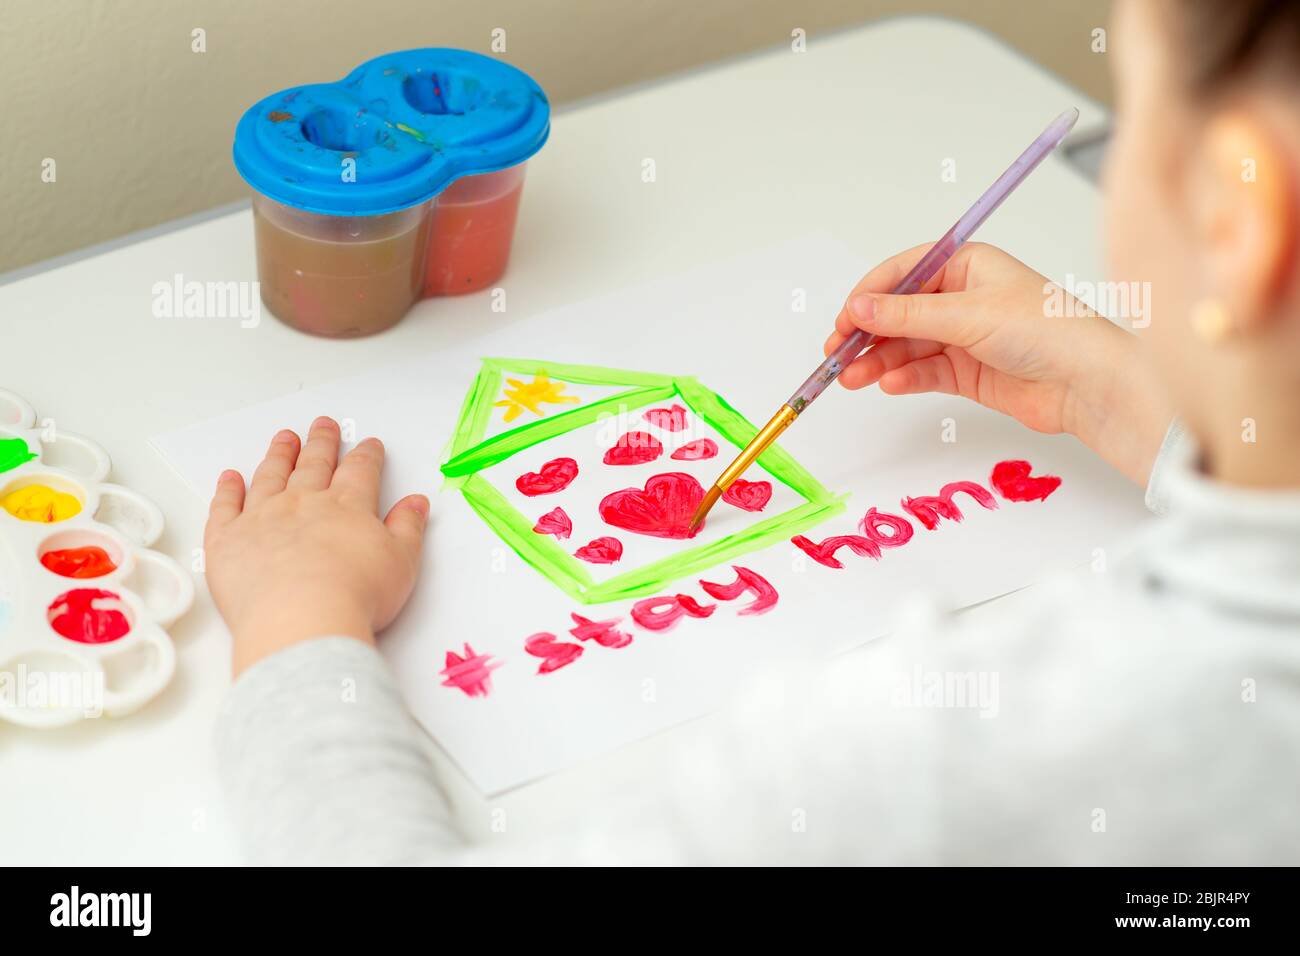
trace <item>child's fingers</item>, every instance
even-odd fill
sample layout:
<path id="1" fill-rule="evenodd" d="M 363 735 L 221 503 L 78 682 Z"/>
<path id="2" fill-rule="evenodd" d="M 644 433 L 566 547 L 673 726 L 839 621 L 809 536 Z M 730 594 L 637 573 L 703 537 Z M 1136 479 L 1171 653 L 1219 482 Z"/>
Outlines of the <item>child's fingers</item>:
<path id="1" fill-rule="evenodd" d="M 889 257 L 873 268 L 856 284 L 848 298 L 864 293 L 888 293 L 900 282 L 933 245 L 933 243 L 924 243 Z M 929 288 L 937 287 L 942 279 L 943 269 L 927 284 Z"/>
<path id="2" fill-rule="evenodd" d="M 891 293 L 935 243 L 924 243 L 899 253 L 883 261 L 864 276 L 855 286 L 848 298 L 861 294 L 878 293 Z M 958 291 L 966 288 L 969 266 L 972 258 L 983 246 L 978 243 L 964 244 L 925 284 L 919 292 L 928 293 L 938 290 Z"/>
<path id="3" fill-rule="evenodd" d="M 293 471 L 288 480 L 288 487 L 310 490 L 323 490 L 329 486 L 337 464 L 340 440 L 339 426 L 332 418 L 322 416 L 317 418 L 310 427 L 307 439 Z"/>
<path id="4" fill-rule="evenodd" d="M 226 470 L 221 473 L 210 505 L 208 526 L 219 527 L 239 516 L 242 511 L 245 495 L 245 488 L 243 479 L 239 472 L 232 470 Z"/>
<path id="5" fill-rule="evenodd" d="M 887 373 L 916 361 L 940 353 L 944 347 L 940 344 L 929 340 L 907 339 L 888 339 L 879 342 L 850 364 L 839 376 L 840 383 L 849 390 L 858 389 L 874 383 Z"/>
<path id="6" fill-rule="evenodd" d="M 859 330 L 848 311 L 846 305 L 838 314 L 836 318 L 833 331 L 826 341 L 824 350 L 827 355 L 851 334 Z"/>
<path id="7" fill-rule="evenodd" d="M 960 394 L 955 367 L 947 354 L 940 353 L 919 360 L 885 373 L 879 380 L 880 390 L 892 395 L 901 395 L 928 392 L 937 392 L 949 394 Z"/>
<path id="8" fill-rule="evenodd" d="M 372 513 L 377 513 L 380 483 L 385 455 L 384 446 L 379 439 L 371 437 L 364 440 L 346 454 L 335 473 L 329 487 L 339 493 L 340 499 L 355 502 L 366 508 Z"/>
<path id="9" fill-rule="evenodd" d="M 968 293 L 923 293 L 914 295 L 894 295 L 874 294 L 854 296 L 848 303 L 847 310 L 855 327 L 886 337 L 931 340 L 967 349 L 977 346 L 993 329 L 992 319 Z"/>
<path id="10" fill-rule="evenodd" d="M 300 441 L 296 433 L 289 430 L 281 430 L 273 439 L 266 455 L 255 471 L 249 487 L 246 502 L 249 506 L 257 504 L 268 497 L 284 490 L 287 481 L 294 468 L 300 449 Z"/>
<path id="11" fill-rule="evenodd" d="M 396 538 L 408 552 L 413 561 L 418 561 L 420 551 L 429 513 L 429 501 L 425 496 L 416 494 L 407 496 L 396 503 L 385 518 L 384 523 Z"/>
<path id="12" fill-rule="evenodd" d="M 878 265 L 856 284 L 835 319 L 835 329 L 826 342 L 825 351 L 827 355 L 849 335 L 865 326 L 858 320 L 854 305 L 854 299 L 895 298 L 891 291 L 931 247 L 933 243 L 927 243 L 912 248 L 896 255 Z M 949 291 L 953 293 L 963 290 L 969 257 L 974 247 L 969 245 L 959 250 L 944 268 L 940 269 L 925 285 L 920 294 L 932 294 L 936 289 L 945 288 L 944 282 L 949 282 Z M 871 327 L 867 330 L 883 336 L 883 332 Z M 913 333 L 914 338 L 925 337 Z"/>

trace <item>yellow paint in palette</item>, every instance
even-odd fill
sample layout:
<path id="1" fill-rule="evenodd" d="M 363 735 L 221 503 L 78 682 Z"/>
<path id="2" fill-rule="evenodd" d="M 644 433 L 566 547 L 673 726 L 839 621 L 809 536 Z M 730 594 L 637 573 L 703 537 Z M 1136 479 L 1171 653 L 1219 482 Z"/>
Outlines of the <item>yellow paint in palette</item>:
<path id="1" fill-rule="evenodd" d="M 45 485 L 33 484 L 14 490 L 0 499 L 0 506 L 19 519 L 35 522 L 50 523 L 58 522 L 73 517 L 81 511 L 81 505 L 77 498 L 70 494 L 58 491 Z"/>

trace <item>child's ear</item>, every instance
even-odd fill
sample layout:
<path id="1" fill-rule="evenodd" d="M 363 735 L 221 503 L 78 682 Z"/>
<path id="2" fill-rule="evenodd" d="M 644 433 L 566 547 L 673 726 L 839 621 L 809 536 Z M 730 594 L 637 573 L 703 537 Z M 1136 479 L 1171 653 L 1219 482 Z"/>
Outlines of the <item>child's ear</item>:
<path id="1" fill-rule="evenodd" d="M 1197 243 L 1203 254 L 1202 270 L 1208 293 L 1221 300 L 1231 314 L 1233 328 L 1247 335 L 1280 313 L 1279 306 L 1289 290 L 1296 287 L 1300 265 L 1297 259 L 1297 197 L 1300 193 L 1296 170 L 1300 167 L 1300 156 L 1293 151 L 1293 145 L 1271 124 L 1265 114 L 1243 108 L 1223 110 L 1210 120 L 1201 136 L 1189 200 Z"/>

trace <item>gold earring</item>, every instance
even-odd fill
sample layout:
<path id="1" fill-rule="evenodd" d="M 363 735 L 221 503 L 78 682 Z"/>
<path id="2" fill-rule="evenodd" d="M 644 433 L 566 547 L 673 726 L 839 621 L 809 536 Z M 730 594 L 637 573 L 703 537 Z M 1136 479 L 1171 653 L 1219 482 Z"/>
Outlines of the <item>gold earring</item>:
<path id="1" fill-rule="evenodd" d="M 1201 300 L 1194 308 L 1192 315 L 1192 327 L 1196 334 L 1204 341 L 1211 344 L 1219 343 L 1226 339 L 1232 331 L 1234 323 L 1231 314 L 1221 300 L 1210 298 Z"/>

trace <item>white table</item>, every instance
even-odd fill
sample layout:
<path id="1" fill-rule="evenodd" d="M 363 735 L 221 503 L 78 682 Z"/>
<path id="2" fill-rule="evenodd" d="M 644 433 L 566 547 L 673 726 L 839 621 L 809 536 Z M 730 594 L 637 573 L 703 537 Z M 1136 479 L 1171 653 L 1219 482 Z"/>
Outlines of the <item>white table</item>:
<path id="1" fill-rule="evenodd" d="M 1081 131 L 1106 121 L 1101 107 L 980 31 L 938 19 L 901 19 L 808 40 L 807 53 L 795 54 L 787 47 L 559 112 L 549 144 L 531 163 L 507 291 L 508 312 L 492 313 L 487 295 L 428 301 L 388 334 L 358 341 L 325 341 L 296 334 L 267 316 L 257 329 L 241 329 L 237 320 L 157 319 L 151 315 L 151 288 L 158 281 L 254 279 L 252 218 L 246 208 L 158 235 L 0 286 L 0 384 L 23 395 L 62 428 L 92 436 L 113 455 L 115 480 L 148 495 L 162 507 L 170 524 L 158 547 L 187 565 L 200 540 L 205 507 L 150 449 L 148 435 L 420 351 L 436 359 L 438 349 L 551 307 L 817 229 L 829 229 L 864 254 L 864 270 L 880 252 L 934 238 L 1038 130 L 1070 103 L 1081 108 Z M 229 680 L 227 635 L 201 585 L 197 607 L 172 629 L 178 652 L 177 678 L 162 696 L 133 717 L 37 732 L 0 724 L 0 859 L 7 863 L 128 864 L 234 863 L 239 859 L 221 803 L 210 747 L 213 720 Z M 1026 183 L 1021 194 L 1040 214 L 1030 222 L 995 216 L 980 238 L 1002 244 L 1051 277 L 1100 278 L 1094 186 L 1055 158 Z M 505 809 L 509 835 L 574 819 L 611 777 L 633 776 L 652 751 L 676 746 L 701 725 L 686 726 L 488 802 L 473 792 L 436 747 L 428 746 L 467 830 L 488 840 L 493 810 Z M 645 158 L 656 161 L 657 182 L 641 181 Z M 956 160 L 957 182 L 941 179 L 943 160 Z M 892 184 L 882 207 L 881 181 Z"/>

